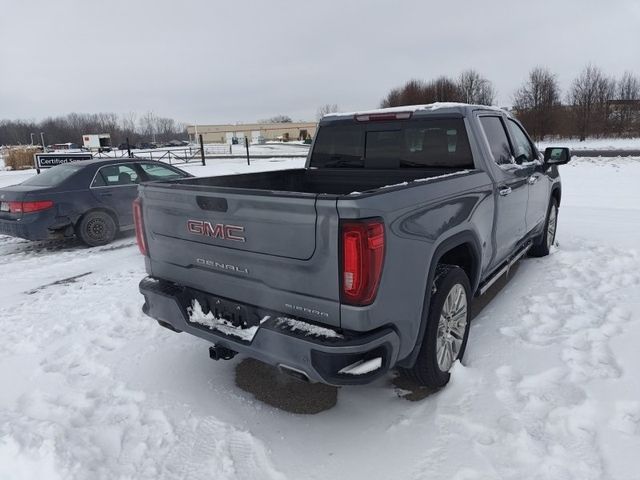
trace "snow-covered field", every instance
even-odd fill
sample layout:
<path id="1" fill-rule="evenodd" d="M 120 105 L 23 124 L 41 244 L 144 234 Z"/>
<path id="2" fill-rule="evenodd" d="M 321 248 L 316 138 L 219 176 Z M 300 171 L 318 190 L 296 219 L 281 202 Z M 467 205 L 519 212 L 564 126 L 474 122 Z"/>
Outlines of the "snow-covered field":
<path id="1" fill-rule="evenodd" d="M 492 290 L 473 322 L 464 364 L 456 364 L 452 383 L 440 392 L 410 392 L 395 386 L 393 373 L 370 386 L 340 388 L 335 407 L 315 415 L 295 415 L 267 405 L 236 385 L 243 359 L 215 363 L 208 359 L 206 342 L 185 334 L 178 335 L 160 327 L 142 314 L 137 284 L 144 275 L 143 263 L 132 237 L 121 238 L 112 246 L 88 249 L 73 243 L 45 246 L 0 236 L 0 479 L 390 479 L 640 479 L 640 352 L 640 158 L 611 160 L 575 159 L 563 169 L 563 195 L 558 236 L 559 245 L 548 258 L 523 260 L 508 283 Z M 242 160 L 229 160 L 186 168 L 196 174 L 248 171 Z M 304 160 L 255 160 L 251 169 L 279 169 L 302 165 Z M 20 181 L 34 172 L 0 172 L 0 186 Z M 289 380 L 279 379 L 271 387 L 276 393 L 285 389 Z"/>
<path id="2" fill-rule="evenodd" d="M 566 139 L 568 138 L 560 138 L 558 139 L 548 139 L 542 142 L 538 142 L 537 145 L 540 150 L 544 150 L 544 148 L 553 146 L 568 147 L 574 150 L 636 150 L 640 149 L 640 138 L 588 138 L 582 142 L 576 138 Z"/>

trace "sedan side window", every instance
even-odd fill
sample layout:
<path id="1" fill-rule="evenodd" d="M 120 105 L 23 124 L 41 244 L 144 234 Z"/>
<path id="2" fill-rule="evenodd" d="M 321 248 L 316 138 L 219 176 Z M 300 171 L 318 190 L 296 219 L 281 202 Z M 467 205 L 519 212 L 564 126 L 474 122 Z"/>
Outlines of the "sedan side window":
<path id="1" fill-rule="evenodd" d="M 536 160 L 534 150 L 528 138 L 519 125 L 509 118 L 508 123 L 508 127 L 514 141 L 515 159 L 516 163 L 520 164 L 524 162 L 530 162 Z"/>
<path id="2" fill-rule="evenodd" d="M 494 158 L 494 161 L 499 165 L 512 164 L 512 156 L 511 147 L 501 118 L 497 116 L 481 116 L 480 120 Z"/>
<path id="3" fill-rule="evenodd" d="M 178 171 L 172 169 L 168 167 L 161 165 L 149 163 L 140 163 L 141 167 L 150 180 L 168 180 L 172 179 L 183 178 L 185 175 Z"/>
<path id="4" fill-rule="evenodd" d="M 106 187 L 135 185 L 139 183 L 139 178 L 137 173 L 134 168 L 126 165 L 108 165 L 99 169 L 92 183 L 91 187 Z"/>

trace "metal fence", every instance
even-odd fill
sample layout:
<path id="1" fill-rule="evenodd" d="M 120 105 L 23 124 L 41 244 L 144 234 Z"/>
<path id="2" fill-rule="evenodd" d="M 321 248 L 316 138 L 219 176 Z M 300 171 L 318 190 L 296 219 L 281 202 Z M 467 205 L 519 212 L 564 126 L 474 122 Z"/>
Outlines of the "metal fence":
<path id="1" fill-rule="evenodd" d="M 127 157 L 144 159 L 160 161 L 164 161 L 170 164 L 178 164 L 189 163 L 193 161 L 202 161 L 202 151 L 199 147 L 189 146 L 182 148 L 164 148 L 141 150 L 132 150 L 130 156 L 128 150 L 113 150 L 109 152 L 98 152 L 93 154 L 94 158 L 127 158 Z M 223 144 L 209 144 L 204 146 L 204 156 L 215 155 L 232 155 L 232 150 L 231 145 Z"/>

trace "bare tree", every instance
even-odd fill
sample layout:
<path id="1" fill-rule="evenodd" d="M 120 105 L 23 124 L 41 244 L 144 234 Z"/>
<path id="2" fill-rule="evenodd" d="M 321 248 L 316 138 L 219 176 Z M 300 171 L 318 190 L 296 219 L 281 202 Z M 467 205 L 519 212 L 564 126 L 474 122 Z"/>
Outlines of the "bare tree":
<path id="1" fill-rule="evenodd" d="M 470 104 L 489 105 L 493 105 L 495 98 L 495 90 L 491 82 L 487 79 L 483 77 L 476 71 L 472 69 L 461 72 L 458 78 L 457 83 L 458 88 L 462 96 L 463 101 Z"/>
<path id="2" fill-rule="evenodd" d="M 290 116 L 280 114 L 267 119 L 259 120 L 258 123 L 292 123 L 292 120 Z"/>
<path id="3" fill-rule="evenodd" d="M 143 136 L 155 142 L 156 141 L 157 127 L 157 116 L 151 111 L 149 111 L 140 118 L 139 123 L 139 133 Z"/>
<path id="4" fill-rule="evenodd" d="M 47 118 L 39 122 L 31 121 L 16 121 L 6 120 L 0 121 L 0 144 L 29 144 L 32 132 L 39 139 L 39 132 L 44 132 L 46 142 L 50 144 L 67 142 L 82 143 L 82 135 L 90 133 L 110 133 L 114 145 L 125 141 L 128 136 L 132 145 L 143 139 L 151 140 L 155 135 L 158 141 L 165 141 L 187 137 L 184 124 L 179 123 L 172 119 L 157 116 L 152 112 L 145 114 L 138 123 L 135 113 L 131 113 L 119 118 L 115 113 L 102 113 L 94 114 L 78 113 L 71 113 L 65 116 Z"/>
<path id="5" fill-rule="evenodd" d="M 517 115 L 535 139 L 540 140 L 553 131 L 555 124 L 555 114 L 560 103 L 560 89 L 557 82 L 556 76 L 547 69 L 542 67 L 536 67 L 530 72 L 526 81 L 516 92 L 514 96 L 514 108 Z"/>
<path id="6" fill-rule="evenodd" d="M 578 134 L 582 142 L 587 136 L 593 133 L 603 133 L 606 128 L 607 116 L 607 102 L 612 96 L 615 89 L 615 81 L 607 78 L 600 68 L 589 64 L 582 71 L 572 84 L 568 96 L 568 100 L 573 110 L 576 121 Z"/>
<path id="7" fill-rule="evenodd" d="M 401 87 L 392 89 L 381 102 L 381 107 L 385 108 L 389 107 L 451 101 L 453 102 L 462 101 L 462 94 L 456 83 L 450 77 L 442 76 L 434 80 L 427 82 L 414 79 L 409 81 Z"/>
<path id="8" fill-rule="evenodd" d="M 333 113 L 338 112 L 339 109 L 337 104 L 324 104 L 317 109 L 317 120 L 319 120 L 324 116 L 330 113 Z"/>
<path id="9" fill-rule="evenodd" d="M 435 102 L 459 102 L 464 101 L 463 95 L 459 88 L 458 84 L 450 78 L 445 76 L 441 76 L 436 79 L 428 83 L 428 88 L 433 90 L 435 99 Z"/>
<path id="10" fill-rule="evenodd" d="M 640 130 L 640 79 L 628 70 L 617 83 L 615 95 L 615 101 L 607 113 L 613 116 L 613 120 L 616 125 L 616 132 L 620 135 L 632 135 Z"/>

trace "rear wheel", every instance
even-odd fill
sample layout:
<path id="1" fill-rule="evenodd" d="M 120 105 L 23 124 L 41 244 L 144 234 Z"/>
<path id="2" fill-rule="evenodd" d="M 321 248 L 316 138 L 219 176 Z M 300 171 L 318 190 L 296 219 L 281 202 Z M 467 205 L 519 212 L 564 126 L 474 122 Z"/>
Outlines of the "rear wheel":
<path id="1" fill-rule="evenodd" d="M 105 245 L 113 241 L 117 232 L 117 227 L 115 221 L 108 213 L 101 211 L 90 212 L 83 216 L 76 228 L 77 234 L 84 243 L 90 246 L 98 246 Z"/>
<path id="2" fill-rule="evenodd" d="M 462 358 L 466 347 L 469 329 L 469 317 L 470 285 L 467 275 L 462 268 L 452 265 L 439 265 L 436 270 L 436 277 L 433 283 L 434 294 L 432 293 L 425 334 L 416 362 L 411 369 L 405 369 L 401 372 L 418 384 L 438 389 L 448 383 L 450 376 L 449 371 L 455 361 Z"/>
<path id="3" fill-rule="evenodd" d="M 540 257 L 548 255 L 550 252 L 551 247 L 554 243 L 557 229 L 558 209 L 558 204 L 556 199 L 552 198 L 550 202 L 543 232 L 533 245 L 530 251 L 530 254 L 535 257 Z"/>

